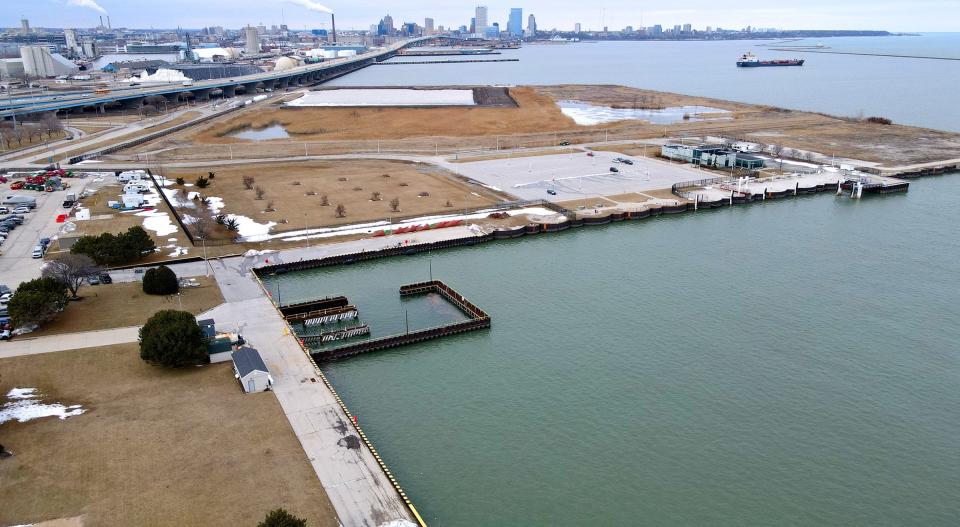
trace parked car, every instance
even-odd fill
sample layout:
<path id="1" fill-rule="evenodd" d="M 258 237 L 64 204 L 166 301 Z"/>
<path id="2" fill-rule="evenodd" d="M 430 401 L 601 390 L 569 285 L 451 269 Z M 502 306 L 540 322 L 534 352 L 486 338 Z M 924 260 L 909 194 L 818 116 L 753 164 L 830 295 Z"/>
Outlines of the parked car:
<path id="1" fill-rule="evenodd" d="M 548 189 L 547 192 L 550 195 L 557 195 L 557 193 L 556 191 L 552 189 Z"/>
<path id="2" fill-rule="evenodd" d="M 14 214 L 21 214 L 30 213 L 31 211 L 32 210 L 28 207 L 18 207 L 12 210 L 13 215 Z"/>
<path id="3" fill-rule="evenodd" d="M 617 173 L 619 172 L 619 169 L 615 167 L 610 167 L 609 170 L 610 172 Z"/>
<path id="4" fill-rule="evenodd" d="M 0 340 L 9 340 L 12 338 L 12 334 L 10 330 L 5 329 L 1 331 L 0 332 Z"/>
<path id="5" fill-rule="evenodd" d="M 565 140 L 560 142 L 559 141 L 559 146 L 569 146 L 570 144 L 570 142 Z"/>
<path id="6" fill-rule="evenodd" d="M 32 258 L 37 259 L 42 258 L 44 255 L 44 248 L 40 245 L 36 245 L 33 250 L 32 254 Z"/>
<path id="7" fill-rule="evenodd" d="M 87 278 L 87 282 L 91 285 L 99 285 L 100 281 L 99 276 L 90 276 L 88 277 Z"/>
<path id="8" fill-rule="evenodd" d="M 0 206 L 0 214 L 9 214 L 10 211 L 9 211 L 8 207 L 2 206 Z"/>
<path id="9" fill-rule="evenodd" d="M 100 282 L 104 284 L 110 284 L 112 283 L 112 279 L 110 275 L 106 273 L 102 273 L 99 277 Z"/>
<path id="10" fill-rule="evenodd" d="M 632 165 L 634 164 L 632 160 L 624 158 L 623 159 L 622 157 L 621 162 L 628 165 Z"/>
<path id="11" fill-rule="evenodd" d="M 51 242 L 51 238 L 45 237 L 39 240 L 40 245 L 42 245 L 45 249 L 48 248 Z"/>
<path id="12" fill-rule="evenodd" d="M 8 292 L 1 295 L 0 296 L 0 304 L 4 305 L 7 304 L 12 296 L 12 295 L 13 294 Z"/>

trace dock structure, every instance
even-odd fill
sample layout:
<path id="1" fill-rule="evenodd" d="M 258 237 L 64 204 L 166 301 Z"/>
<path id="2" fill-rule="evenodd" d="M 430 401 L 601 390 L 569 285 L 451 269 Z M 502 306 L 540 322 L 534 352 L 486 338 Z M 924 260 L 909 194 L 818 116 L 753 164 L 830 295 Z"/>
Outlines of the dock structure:
<path id="1" fill-rule="evenodd" d="M 280 311 L 286 319 L 291 320 L 291 317 L 306 316 L 314 313 L 348 306 L 348 301 L 346 297 L 342 296 L 336 296 L 300 302 L 279 306 Z"/>
<path id="2" fill-rule="evenodd" d="M 738 177 L 720 177 L 676 183 L 672 187 L 673 194 L 691 201 L 694 209 L 719 207 L 816 193 L 835 190 L 839 195 L 845 190 L 850 191 L 850 197 L 859 198 L 865 193 L 873 193 L 884 194 L 907 191 L 910 183 L 901 179 L 865 173 L 847 174 L 836 172 L 825 171 L 816 173 L 790 174 L 766 178 Z"/>
<path id="3" fill-rule="evenodd" d="M 439 294 L 468 317 L 468 320 L 391 336 L 368 340 L 331 349 L 313 352 L 313 357 L 319 361 L 337 360 L 365 353 L 393 348 L 462 333 L 491 327 L 491 318 L 487 313 L 442 281 L 431 281 L 405 285 L 400 288 L 400 296 L 407 296 L 434 293 Z M 302 337 L 302 342 L 306 345 L 312 343 L 324 343 L 323 335 Z"/>
<path id="4" fill-rule="evenodd" d="M 289 322 L 302 322 L 305 327 L 334 323 L 346 320 L 358 318 L 359 312 L 356 306 L 352 305 L 341 306 L 315 310 L 302 313 L 297 313 L 283 316 Z"/>

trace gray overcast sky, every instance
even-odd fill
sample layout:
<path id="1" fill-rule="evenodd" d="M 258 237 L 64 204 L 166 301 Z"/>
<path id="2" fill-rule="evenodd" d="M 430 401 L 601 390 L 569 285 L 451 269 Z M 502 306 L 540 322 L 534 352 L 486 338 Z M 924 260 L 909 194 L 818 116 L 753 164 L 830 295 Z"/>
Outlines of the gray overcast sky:
<path id="1" fill-rule="evenodd" d="M 881 29 L 893 31 L 960 31 L 960 0 L 638 0 L 600 0 L 596 2 L 577 0 L 529 0 L 525 1 L 489 1 L 490 21 L 505 24 L 510 7 L 524 8 L 524 20 L 529 13 L 535 14 L 540 28 L 570 29 L 578 21 L 586 29 L 599 29 L 603 22 L 613 30 L 628 26 L 693 23 L 695 27 L 741 28 L 747 25 L 791 29 Z M 279 24 L 284 22 L 293 28 L 329 28 L 329 16 L 302 6 L 308 0 L 0 0 L 0 26 L 18 26 L 21 15 L 27 17 L 33 26 L 68 27 L 93 27 L 98 23 L 99 7 L 110 14 L 113 27 L 147 28 L 198 27 L 217 25 L 236 28 L 249 23 Z M 319 1 L 334 10 L 340 28 L 367 28 L 389 12 L 396 22 L 415 21 L 422 24 L 424 16 L 433 17 L 438 25 L 453 27 L 469 23 L 475 4 L 417 0 L 390 2 L 361 0 Z"/>

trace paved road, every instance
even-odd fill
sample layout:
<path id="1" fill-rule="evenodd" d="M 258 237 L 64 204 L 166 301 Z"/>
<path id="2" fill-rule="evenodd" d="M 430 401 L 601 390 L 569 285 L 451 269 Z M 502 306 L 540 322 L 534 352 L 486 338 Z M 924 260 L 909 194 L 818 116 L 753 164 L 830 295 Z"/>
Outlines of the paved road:
<path id="1" fill-rule="evenodd" d="M 138 341 L 140 326 L 125 327 L 103 330 L 36 337 L 32 338 L 28 336 L 16 337 L 11 341 L 0 342 L 0 358 L 38 354 L 118 344 Z"/>
<path id="2" fill-rule="evenodd" d="M 259 351 L 274 381 L 273 391 L 336 511 L 341 525 L 356 526 L 401 525 L 393 522 L 413 522 L 412 515 L 379 466 L 371 451 L 359 440 L 356 432 L 332 393 L 320 379 L 319 373 L 291 335 L 284 332 L 286 326 L 271 302 L 261 293 L 258 298 L 227 303 L 209 312 L 219 327 L 241 327 L 244 337 L 250 345 Z M 244 278 L 248 283 L 256 285 L 252 279 Z"/>

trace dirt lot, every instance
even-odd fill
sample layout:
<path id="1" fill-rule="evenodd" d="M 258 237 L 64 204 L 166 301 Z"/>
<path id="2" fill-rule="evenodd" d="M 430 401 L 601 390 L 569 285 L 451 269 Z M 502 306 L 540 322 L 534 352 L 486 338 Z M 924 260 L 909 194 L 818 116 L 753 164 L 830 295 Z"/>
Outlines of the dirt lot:
<path id="1" fill-rule="evenodd" d="M 22 423 L 6 422 L 0 428 L 3 445 L 16 455 L 0 461 L 0 525 L 24 524 L 85 514 L 86 526 L 149 525 L 210 526 L 254 525 L 270 510 L 280 506 L 305 519 L 311 527 L 337 526 L 335 513 L 273 393 L 242 394 L 228 363 L 172 371 L 143 363 L 134 343 L 114 346 L 1 359 L 0 400 L 12 387 L 33 387 L 46 394 L 45 401 L 84 405 L 88 412 L 64 420 L 48 417 Z"/>
<path id="2" fill-rule="evenodd" d="M 186 287 L 181 289 L 180 297 L 151 295 L 143 294 L 141 282 L 105 284 L 94 286 L 83 286 L 78 293 L 82 300 L 70 302 L 64 312 L 38 330 L 31 333 L 30 337 L 142 325 L 155 312 L 165 309 L 180 309 L 196 314 L 215 307 L 224 301 L 218 285 L 212 277 L 198 277 L 199 287 Z"/>
<path id="3" fill-rule="evenodd" d="M 95 143 L 85 145 L 85 146 L 57 153 L 54 157 L 54 161 L 61 161 L 77 155 L 98 150 L 133 138 L 163 130 L 180 124 L 199 117 L 201 113 L 197 111 L 189 111 L 169 121 L 150 126 L 140 131 Z"/>
<path id="4" fill-rule="evenodd" d="M 328 162 L 320 162 L 229 166 L 216 171 L 216 176 L 203 195 L 221 197 L 225 204 L 223 212 L 246 216 L 260 223 L 271 221 L 278 223 L 273 232 L 304 229 L 304 221 L 311 227 L 347 224 L 400 216 L 450 212 L 460 209 L 486 205 L 498 201 L 498 196 L 482 187 L 469 185 L 453 175 L 435 167 L 407 162 L 375 160 L 340 160 Z M 207 174 L 206 170 L 168 170 L 163 173 L 170 180 L 182 175 L 187 183 L 195 181 L 198 176 Z M 254 185 L 265 189 L 263 200 L 256 200 L 256 190 L 245 190 L 242 181 L 243 176 L 254 176 Z M 339 219 L 334 211 L 338 203 L 346 206 L 346 216 Z M 399 212 L 391 211 L 390 202 L 394 197 L 400 200 Z M 380 201 L 371 201 L 373 191 L 383 193 Z M 328 196 L 330 206 L 320 206 L 323 194 Z M 264 212 L 271 204 L 276 211 Z M 429 196 L 418 197 L 423 192 Z"/>

